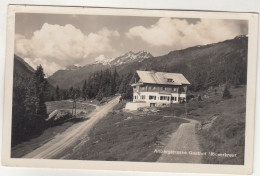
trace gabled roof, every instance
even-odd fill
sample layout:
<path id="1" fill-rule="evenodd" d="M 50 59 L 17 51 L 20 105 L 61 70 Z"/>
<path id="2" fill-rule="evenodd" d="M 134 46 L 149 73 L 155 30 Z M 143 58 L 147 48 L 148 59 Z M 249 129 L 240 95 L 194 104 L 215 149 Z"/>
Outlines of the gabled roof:
<path id="1" fill-rule="evenodd" d="M 156 84 L 173 85 L 188 85 L 191 83 L 182 75 L 184 74 L 178 73 L 171 73 L 163 72 L 145 71 L 137 71 L 138 77 L 139 75 L 140 80 L 139 82 L 151 84 Z M 172 79 L 172 82 L 168 82 L 168 79 Z"/>

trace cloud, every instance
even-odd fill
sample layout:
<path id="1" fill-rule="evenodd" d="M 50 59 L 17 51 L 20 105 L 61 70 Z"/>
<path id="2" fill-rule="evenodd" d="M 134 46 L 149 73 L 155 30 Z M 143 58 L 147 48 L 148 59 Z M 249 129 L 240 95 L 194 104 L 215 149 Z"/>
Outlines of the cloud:
<path id="1" fill-rule="evenodd" d="M 32 38 L 28 39 L 21 35 L 16 35 L 15 42 L 15 53 L 24 58 L 27 58 L 27 62 L 32 65 L 37 65 L 42 64 L 46 72 L 49 76 L 59 68 L 64 68 L 75 63 L 84 63 L 91 55 L 106 52 L 113 52 L 114 50 L 111 44 L 111 39 L 114 37 L 118 37 L 121 35 L 116 31 L 112 31 L 106 28 L 102 28 L 101 30 L 94 33 L 90 33 L 86 35 L 80 30 L 76 28 L 72 25 L 68 24 L 64 26 L 45 23 L 40 30 L 35 31 Z"/>
<path id="2" fill-rule="evenodd" d="M 63 67 L 53 62 L 48 61 L 43 59 L 38 58 L 34 58 L 34 59 L 26 57 L 25 59 L 24 57 L 25 62 L 27 62 L 30 66 L 36 70 L 36 69 L 38 65 L 42 65 L 44 69 L 45 74 L 47 77 L 51 74 L 57 71 L 58 70 L 65 69 L 65 67 Z"/>
<path id="3" fill-rule="evenodd" d="M 196 45 L 201 45 L 213 43 L 233 38 L 238 35 L 242 34 L 247 33 L 247 25 L 245 21 L 231 20 L 207 19 L 202 19 L 195 24 L 189 23 L 186 20 L 166 18 L 160 18 L 155 24 L 148 27 L 141 26 L 137 26 L 130 28 L 126 35 L 128 38 L 132 39 L 141 38 L 145 42 L 153 46 L 170 46 L 176 49 L 180 49 Z"/>

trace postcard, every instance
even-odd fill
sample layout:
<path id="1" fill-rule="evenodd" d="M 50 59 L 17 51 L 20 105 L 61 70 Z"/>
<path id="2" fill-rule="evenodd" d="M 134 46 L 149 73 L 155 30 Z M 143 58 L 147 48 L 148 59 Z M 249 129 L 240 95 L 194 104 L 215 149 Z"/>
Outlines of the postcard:
<path id="1" fill-rule="evenodd" d="M 7 42 L 5 73 L 5 88 L 2 161 L 4 166 L 46 168 L 58 168 L 160 172 L 222 173 L 243 174 L 252 174 L 254 132 L 258 22 L 258 14 L 250 13 L 132 9 L 81 7 L 36 6 L 10 5 L 8 13 Z"/>

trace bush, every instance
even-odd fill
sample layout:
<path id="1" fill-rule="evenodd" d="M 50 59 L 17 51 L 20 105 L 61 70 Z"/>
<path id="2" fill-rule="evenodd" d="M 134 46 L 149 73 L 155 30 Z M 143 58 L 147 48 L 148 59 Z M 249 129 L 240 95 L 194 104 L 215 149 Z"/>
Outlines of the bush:
<path id="1" fill-rule="evenodd" d="M 225 99 L 228 99 L 232 97 L 231 93 L 229 92 L 231 91 L 229 91 L 227 86 L 226 85 L 224 89 L 223 96 L 221 96 Z"/>

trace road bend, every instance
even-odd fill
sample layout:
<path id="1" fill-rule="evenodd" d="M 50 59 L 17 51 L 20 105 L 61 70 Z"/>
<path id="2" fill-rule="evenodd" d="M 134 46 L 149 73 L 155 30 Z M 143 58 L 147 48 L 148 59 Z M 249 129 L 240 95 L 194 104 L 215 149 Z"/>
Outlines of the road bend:
<path id="1" fill-rule="evenodd" d="M 85 118 L 89 119 L 85 121 L 80 123 L 75 124 L 62 133 L 57 135 L 51 140 L 35 150 L 30 153 L 26 154 L 23 158 L 39 158 L 37 159 L 47 158 L 49 159 L 54 158 L 66 150 L 66 149 L 73 148 L 73 146 L 80 142 L 82 138 L 86 137 L 97 122 L 107 115 L 108 113 L 112 111 L 114 106 L 119 103 L 120 96 L 118 96 L 113 99 L 106 104 L 96 109 Z"/>

